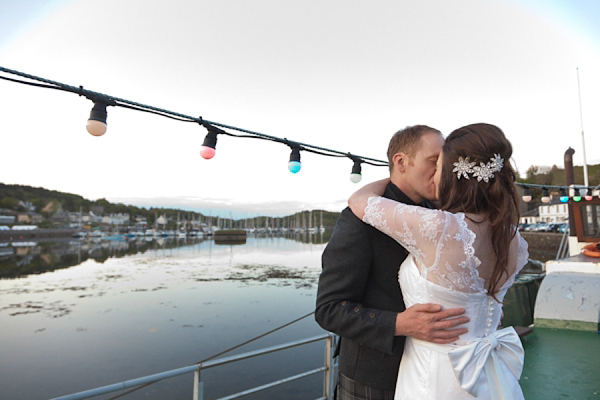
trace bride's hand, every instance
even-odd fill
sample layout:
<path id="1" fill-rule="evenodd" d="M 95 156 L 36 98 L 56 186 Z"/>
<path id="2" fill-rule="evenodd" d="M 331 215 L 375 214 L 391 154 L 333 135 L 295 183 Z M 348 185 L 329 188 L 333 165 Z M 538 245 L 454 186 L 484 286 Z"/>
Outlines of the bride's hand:
<path id="1" fill-rule="evenodd" d="M 361 221 L 364 216 L 364 211 L 368 203 L 368 198 L 376 196 L 381 196 L 385 191 L 386 187 L 391 180 L 387 178 L 382 180 L 381 180 L 370 183 L 364 186 L 353 194 L 351 196 L 348 200 L 348 204 L 351 210 Z"/>

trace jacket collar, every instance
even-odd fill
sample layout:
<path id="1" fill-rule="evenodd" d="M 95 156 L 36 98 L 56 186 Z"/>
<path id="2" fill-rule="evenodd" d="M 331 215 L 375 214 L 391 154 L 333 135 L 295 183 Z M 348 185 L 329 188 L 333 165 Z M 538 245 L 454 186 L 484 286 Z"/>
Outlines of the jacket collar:
<path id="1" fill-rule="evenodd" d="M 401 190 L 394 184 L 390 182 L 387 186 L 383 196 L 384 197 L 406 204 L 411 205 L 418 205 L 427 208 L 433 208 L 430 203 L 426 200 L 419 204 L 418 204 L 413 201 Z"/>

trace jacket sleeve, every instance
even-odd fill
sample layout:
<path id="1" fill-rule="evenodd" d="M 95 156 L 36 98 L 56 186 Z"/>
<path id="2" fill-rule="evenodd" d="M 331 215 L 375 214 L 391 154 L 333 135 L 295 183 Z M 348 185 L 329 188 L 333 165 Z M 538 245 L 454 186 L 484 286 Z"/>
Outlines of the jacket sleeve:
<path id="1" fill-rule="evenodd" d="M 315 316 L 317 323 L 323 328 L 365 346 L 391 355 L 393 351 L 396 312 L 380 310 L 366 307 L 362 304 L 363 295 L 370 273 L 372 253 L 371 244 L 367 232 L 370 228 L 356 217 L 347 207 L 339 217 L 332 236 L 322 255 L 322 272 L 319 280 Z"/>

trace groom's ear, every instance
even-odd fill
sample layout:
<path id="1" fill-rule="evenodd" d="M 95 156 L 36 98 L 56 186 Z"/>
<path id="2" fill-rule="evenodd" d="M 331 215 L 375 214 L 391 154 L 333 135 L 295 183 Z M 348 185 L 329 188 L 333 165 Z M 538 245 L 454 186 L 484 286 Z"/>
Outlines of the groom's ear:
<path id="1" fill-rule="evenodd" d="M 404 152 L 400 152 L 395 154 L 392 158 L 392 161 L 394 165 L 394 169 L 399 171 L 400 172 L 405 172 L 406 168 L 407 160 L 407 156 Z"/>

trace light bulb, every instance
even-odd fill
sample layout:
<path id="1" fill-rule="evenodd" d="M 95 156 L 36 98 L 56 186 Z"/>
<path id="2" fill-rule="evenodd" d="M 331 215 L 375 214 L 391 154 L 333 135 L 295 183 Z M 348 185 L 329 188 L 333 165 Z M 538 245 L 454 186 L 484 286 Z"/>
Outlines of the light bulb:
<path id="1" fill-rule="evenodd" d="M 290 158 L 288 164 L 288 170 L 292 173 L 297 173 L 301 170 L 300 153 L 300 148 L 298 147 L 291 147 L 292 149 L 290 156 Z"/>
<path id="2" fill-rule="evenodd" d="M 550 198 L 548 189 L 547 188 L 543 188 L 543 190 L 541 200 L 544 203 L 548 203 L 550 202 Z"/>
<path id="3" fill-rule="evenodd" d="M 288 169 L 290 172 L 295 174 L 301 170 L 301 162 L 297 161 L 292 161 L 288 162 Z"/>
<path id="4" fill-rule="evenodd" d="M 356 183 L 360 182 L 362 178 L 361 171 L 361 164 L 360 160 L 354 158 L 354 162 L 350 176 L 350 178 L 351 182 Z"/>
<path id="5" fill-rule="evenodd" d="M 104 101 L 98 100 L 94 102 L 94 105 L 90 113 L 90 116 L 87 122 L 86 128 L 88 132 L 94 136 L 102 136 L 106 132 L 107 128 L 107 113 L 106 109 L 107 105 Z"/>
<path id="6" fill-rule="evenodd" d="M 593 196 L 588 194 L 588 195 L 585 196 L 585 200 L 587 201 L 591 201 L 593 198 Z"/>
<path id="7" fill-rule="evenodd" d="M 359 183 L 361 180 L 362 179 L 362 175 L 360 174 L 352 173 L 351 175 L 350 173 L 350 178 L 351 182 L 355 183 Z"/>
<path id="8" fill-rule="evenodd" d="M 200 155 L 205 159 L 212 159 L 214 156 L 216 152 L 217 151 L 213 148 L 208 146 L 202 146 L 200 149 Z"/>
<path id="9" fill-rule="evenodd" d="M 86 125 L 86 129 L 91 135 L 96 136 L 101 136 L 106 132 L 107 128 L 107 124 L 97 120 L 93 120 L 89 119 Z"/>
<path id="10" fill-rule="evenodd" d="M 200 149 L 200 155 L 205 159 L 212 159 L 216 152 L 217 134 L 216 130 L 209 128 L 208 132 L 204 139 L 203 144 Z"/>

